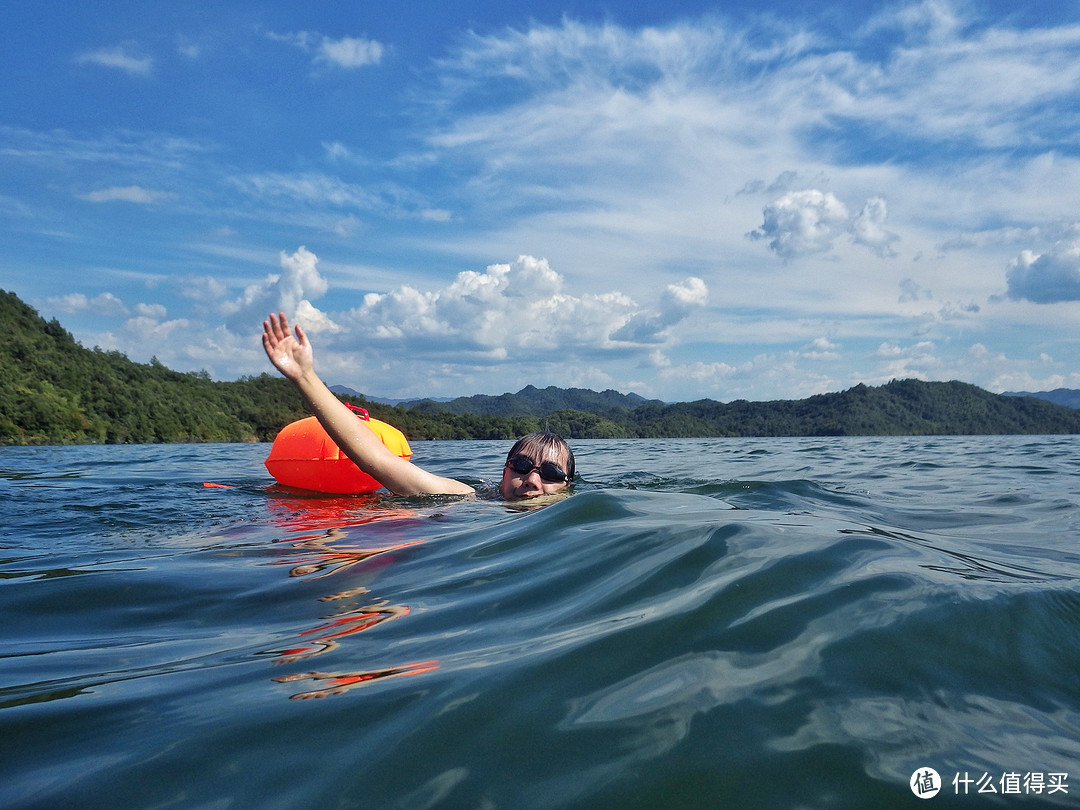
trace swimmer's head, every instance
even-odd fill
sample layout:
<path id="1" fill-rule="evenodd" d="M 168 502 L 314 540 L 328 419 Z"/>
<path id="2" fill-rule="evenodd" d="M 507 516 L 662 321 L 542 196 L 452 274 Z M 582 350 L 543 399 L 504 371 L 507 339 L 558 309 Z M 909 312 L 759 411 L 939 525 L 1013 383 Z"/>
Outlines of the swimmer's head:
<path id="1" fill-rule="evenodd" d="M 573 480 L 575 473 L 575 462 L 573 453 L 564 440 L 555 433 L 541 432 L 527 435 L 518 440 L 509 451 L 503 470 L 500 491 L 504 498 L 511 500 L 554 494 L 566 489 Z"/>

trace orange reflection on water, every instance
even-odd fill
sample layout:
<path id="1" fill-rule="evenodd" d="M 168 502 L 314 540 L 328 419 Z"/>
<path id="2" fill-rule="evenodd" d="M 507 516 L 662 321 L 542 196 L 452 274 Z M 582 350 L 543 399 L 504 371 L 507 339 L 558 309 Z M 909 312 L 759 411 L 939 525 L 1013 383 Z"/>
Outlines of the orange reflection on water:
<path id="1" fill-rule="evenodd" d="M 320 689 L 292 694 L 289 699 L 301 699 L 322 698 L 332 695 L 342 694 L 357 686 L 381 679 L 419 674 L 432 671 L 439 668 L 438 661 L 434 660 L 393 667 L 373 670 L 339 673 L 331 673 L 315 671 L 273 678 L 274 681 L 284 683 L 305 680 L 328 681 L 328 686 Z"/>
<path id="2" fill-rule="evenodd" d="M 296 554 L 270 564 L 290 566 L 289 575 L 314 580 L 351 571 L 351 575 L 361 577 L 365 584 L 319 598 L 323 603 L 347 600 L 370 593 L 367 587 L 392 560 L 391 552 L 422 544 L 424 540 L 405 540 L 395 543 L 384 542 L 395 534 L 392 525 L 380 527 L 374 534 L 380 544 L 368 547 L 348 544 L 349 537 L 376 523 L 412 524 L 419 517 L 413 509 L 381 508 L 378 498 L 327 498 L 292 496 L 271 499 L 270 504 L 277 523 L 291 532 L 303 533 L 276 541 L 289 544 Z M 299 633 L 303 643 L 277 653 L 276 664 L 288 664 L 337 650 L 345 637 L 373 629 L 384 622 L 408 616 L 409 606 L 391 604 L 387 599 L 372 599 L 363 604 L 352 606 L 324 617 L 321 624 Z M 276 677 L 274 682 L 287 683 L 304 680 L 327 681 L 323 688 L 291 695 L 292 699 L 320 698 L 343 693 L 357 686 L 386 678 L 425 673 L 438 668 L 438 661 L 425 661 L 383 668 L 339 673 L 311 672 Z"/>
<path id="3" fill-rule="evenodd" d="M 309 645 L 283 650 L 279 654 L 277 663 L 290 663 L 334 650 L 339 646 L 338 639 L 372 628 L 385 621 L 407 615 L 410 609 L 406 606 L 390 605 L 384 601 L 366 606 L 334 616 L 324 617 L 331 620 L 327 624 L 299 633 L 300 636 L 323 633 L 310 640 Z"/>

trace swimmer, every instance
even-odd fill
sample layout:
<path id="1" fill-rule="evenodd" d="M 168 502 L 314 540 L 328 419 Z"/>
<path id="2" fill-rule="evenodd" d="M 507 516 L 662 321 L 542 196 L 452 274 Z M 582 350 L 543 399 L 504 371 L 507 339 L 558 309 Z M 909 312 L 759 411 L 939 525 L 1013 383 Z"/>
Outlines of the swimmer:
<path id="1" fill-rule="evenodd" d="M 463 482 L 434 474 L 396 455 L 332 393 L 314 371 L 313 349 L 303 329 L 298 324 L 291 331 L 284 312 L 263 321 L 262 343 L 268 357 L 278 371 L 296 385 L 308 406 L 335 443 L 358 467 L 396 495 L 446 494 L 451 495 L 475 494 L 474 488 Z M 519 439 L 508 453 L 502 472 L 500 492 L 506 500 L 521 500 L 560 493 L 568 488 L 574 477 L 575 465 L 573 453 L 562 438 L 552 433 L 534 433 Z"/>

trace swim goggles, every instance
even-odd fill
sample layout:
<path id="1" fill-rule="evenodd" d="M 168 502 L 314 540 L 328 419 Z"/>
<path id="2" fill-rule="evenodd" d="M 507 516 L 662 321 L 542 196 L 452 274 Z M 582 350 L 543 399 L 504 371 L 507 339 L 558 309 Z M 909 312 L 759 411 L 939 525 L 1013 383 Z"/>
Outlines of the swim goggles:
<path id="1" fill-rule="evenodd" d="M 521 476 L 526 476 L 537 470 L 542 481 L 549 483 L 568 483 L 570 479 L 560 466 L 550 461 L 546 461 L 536 466 L 533 459 L 526 455 L 516 455 L 506 462 L 505 466 Z"/>

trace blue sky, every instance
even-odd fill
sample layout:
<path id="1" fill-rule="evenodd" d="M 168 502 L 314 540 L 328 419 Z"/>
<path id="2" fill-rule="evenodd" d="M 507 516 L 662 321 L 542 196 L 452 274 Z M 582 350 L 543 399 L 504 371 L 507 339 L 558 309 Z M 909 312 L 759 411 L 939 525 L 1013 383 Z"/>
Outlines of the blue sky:
<path id="1" fill-rule="evenodd" d="M 671 401 L 796 398 L 899 378 L 968 381 L 997 392 L 1080 386 L 1080 4 L 822 2 L 792 14 L 785 3 L 318 2 L 134 3 L 28 3 L 5 11 L 9 49 L 0 71 L 0 285 L 66 326 L 83 343 L 223 379 L 270 371 L 256 338 L 266 311 L 282 309 L 309 327 L 324 378 L 377 397 L 450 396 L 515 391 L 527 384 L 630 391 Z"/>

